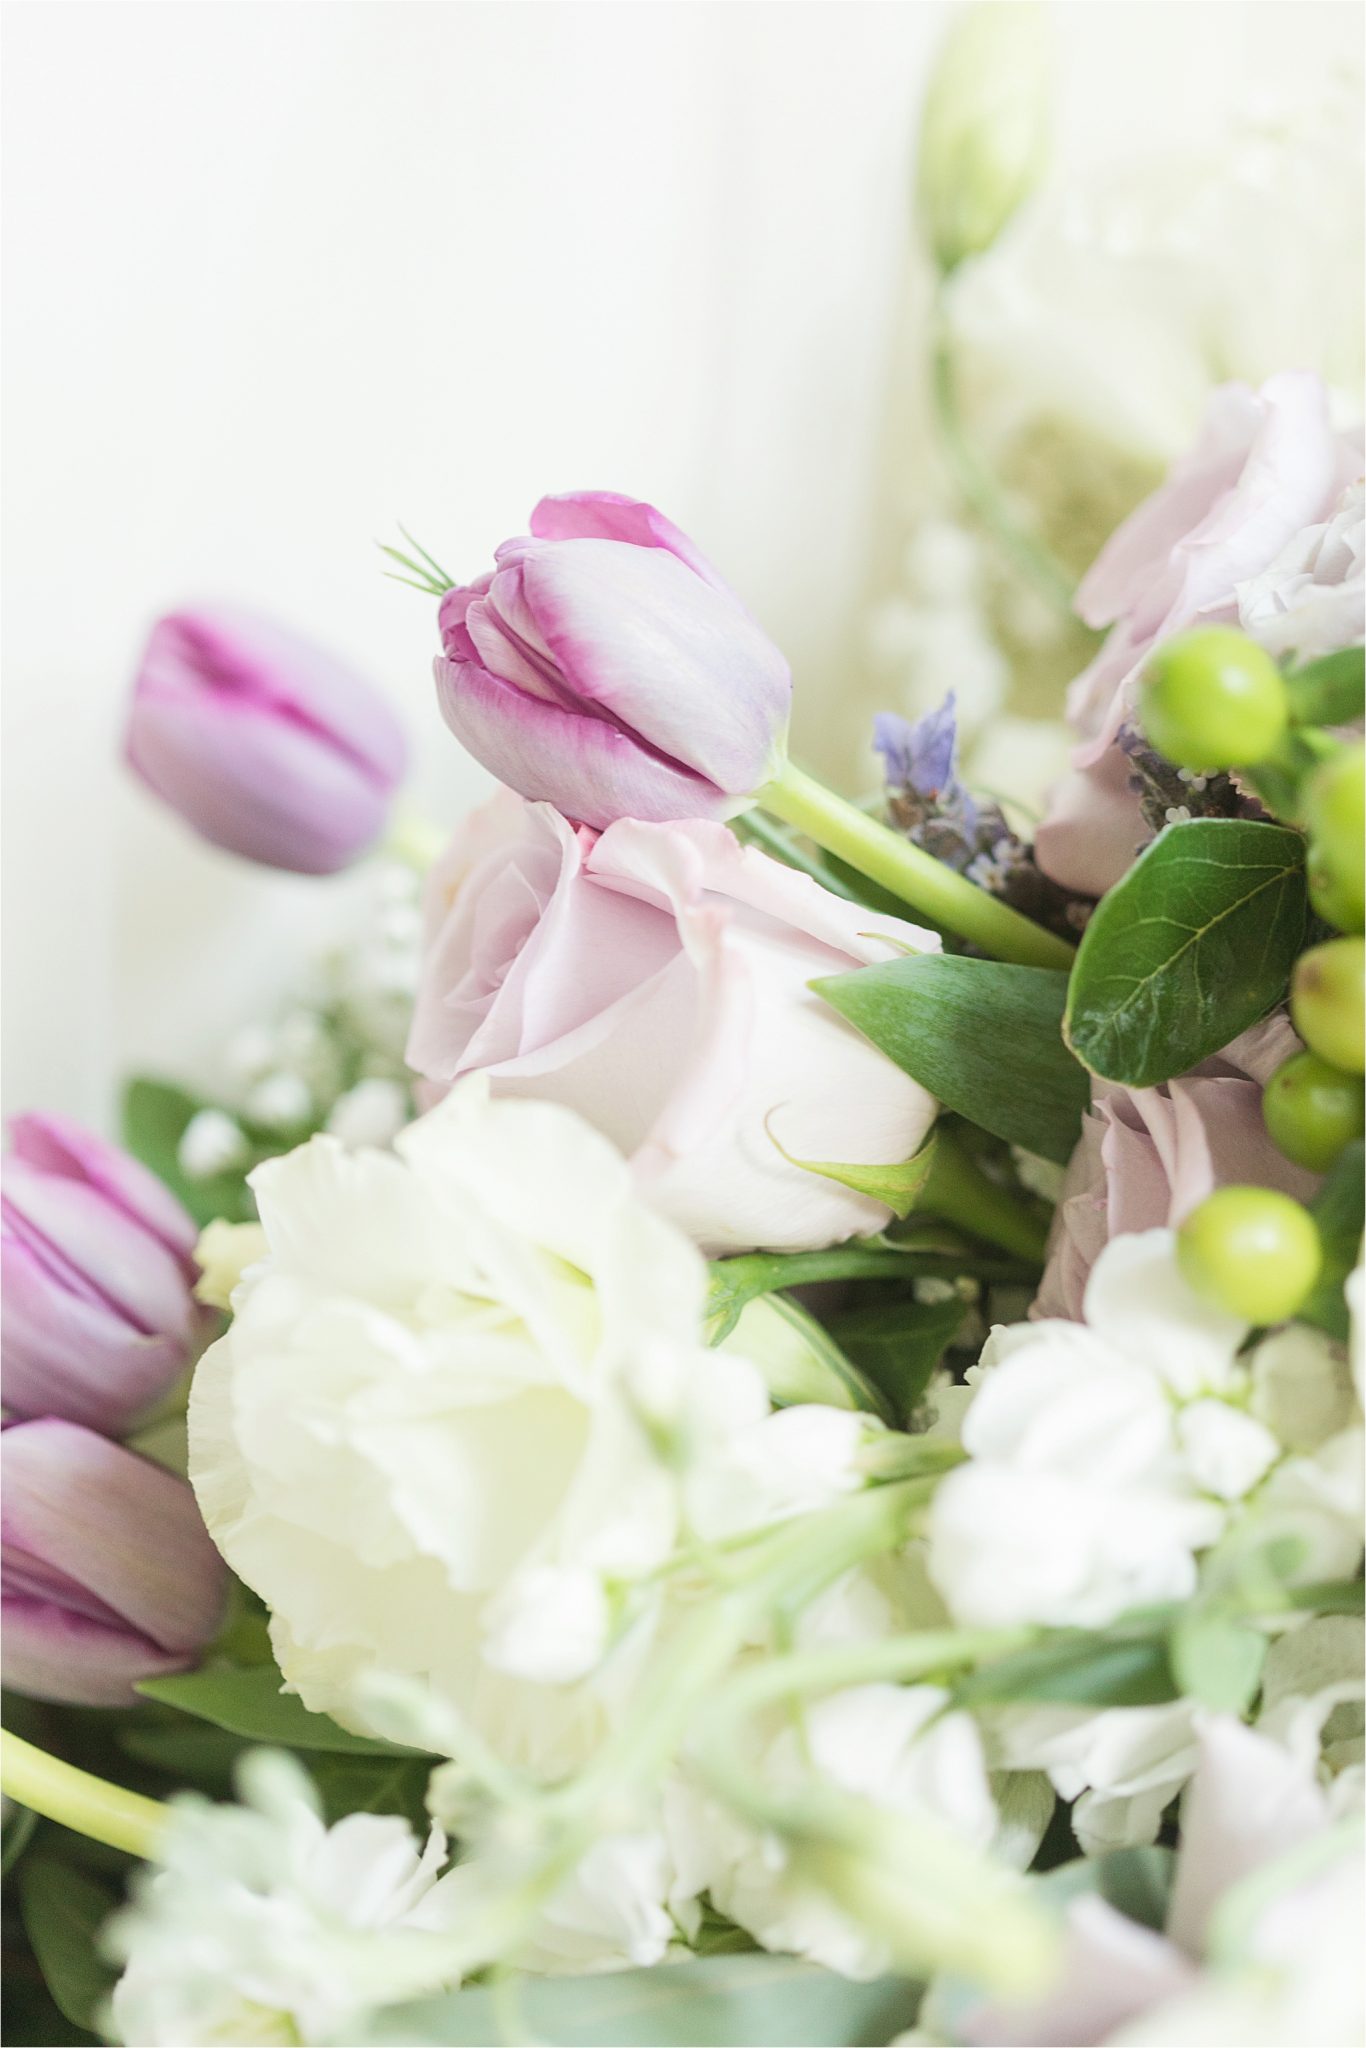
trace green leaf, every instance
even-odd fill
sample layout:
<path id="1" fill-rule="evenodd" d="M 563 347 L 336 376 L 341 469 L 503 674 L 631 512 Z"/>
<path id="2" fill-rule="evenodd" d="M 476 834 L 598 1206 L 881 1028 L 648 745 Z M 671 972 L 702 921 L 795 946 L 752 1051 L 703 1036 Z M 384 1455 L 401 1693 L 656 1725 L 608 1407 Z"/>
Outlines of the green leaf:
<path id="1" fill-rule="evenodd" d="M 1170 1641 L 1171 1667 L 1178 1691 L 1213 1709 L 1242 1714 L 1256 1697 L 1268 1645 L 1265 1636 L 1224 1614 L 1191 1606 L 1177 1618 Z"/>
<path id="2" fill-rule="evenodd" d="M 1366 650 L 1359 647 L 1336 652 L 1311 663 L 1286 676 L 1285 683 L 1293 719 L 1300 724 L 1333 726 L 1349 724 L 1361 718 L 1366 697 Z"/>
<path id="3" fill-rule="evenodd" d="M 1309 1298 L 1299 1311 L 1300 1318 L 1314 1324 L 1339 1342 L 1346 1342 L 1349 1335 L 1349 1318 L 1343 1287 L 1359 1255 L 1364 1221 L 1363 1176 L 1366 1165 L 1366 1148 L 1359 1139 L 1347 1147 L 1336 1162 L 1311 1206 L 1323 1247 L 1324 1261 L 1320 1278 Z"/>
<path id="4" fill-rule="evenodd" d="M 813 1403 L 874 1413 L 886 1421 L 893 1420 L 882 1394 L 842 1351 L 821 1323 L 798 1303 L 782 1293 L 770 1293 L 746 1304 L 732 1333 L 719 1341 L 754 1363 L 763 1375 L 771 1399 L 777 1407 Z"/>
<path id="5" fill-rule="evenodd" d="M 519 1977 L 499 1987 L 470 1989 L 382 2013 L 372 2020 L 369 2042 L 447 2048 L 519 2038 L 555 2048 L 591 2044 L 591 2048 L 768 2048 L 854 2048 L 887 2043 L 914 2023 L 922 1988 L 897 1977 L 858 1983 L 797 1959 L 768 1954 L 710 1957 L 673 1965 L 594 1976 Z"/>
<path id="6" fill-rule="evenodd" d="M 325 1715 L 310 1712 L 296 1695 L 281 1692 L 281 1673 L 272 1665 L 245 1668 L 204 1669 L 187 1674 L 143 1681 L 136 1689 L 145 1696 L 174 1707 L 252 1741 L 303 1750 L 377 1756 L 413 1755 L 397 1746 L 350 1733 Z"/>
<path id="7" fill-rule="evenodd" d="M 173 1084 L 150 1077 L 136 1077 L 127 1084 L 122 1103 L 122 1133 L 125 1146 L 167 1185 L 201 1227 L 218 1218 L 236 1222 L 256 1220 L 255 1203 L 241 1170 L 192 1180 L 181 1172 L 178 1154 L 179 1142 L 192 1118 L 209 1104 Z"/>
<path id="8" fill-rule="evenodd" d="M 990 1662 L 956 1683 L 956 1698 L 972 1706 L 1020 1701 L 1040 1701 L 1106 1707 L 1160 1704 L 1177 1697 L 1165 1641 L 1160 1635 L 1125 1637 L 1080 1631 Z"/>
<path id="9" fill-rule="evenodd" d="M 117 1903 L 111 1894 L 82 1873 L 49 1856 L 27 1859 L 18 1878 L 21 1911 L 26 1932 L 54 2002 L 72 2025 L 97 2033 L 98 2019 L 116 1982 L 117 1970 L 104 1961 L 97 1948 L 98 1933 Z"/>
<path id="10" fill-rule="evenodd" d="M 835 1318 L 830 1332 L 846 1355 L 886 1396 L 899 1426 L 905 1427 L 923 1395 L 926 1385 L 967 1314 L 967 1305 L 957 1296 L 941 1303 L 923 1303 L 906 1300 L 867 1307 Z"/>
<path id="11" fill-rule="evenodd" d="M 1075 1053 L 1098 1075 L 1137 1087 L 1156 1085 L 1201 1063 L 1259 1019 L 1283 996 L 1305 927 L 1304 841 L 1284 826 L 1209 817 L 1168 826 L 1098 905 L 1084 936 L 1070 980 L 1064 1031 Z M 1002 1063 L 1013 1076 L 1013 1060 Z"/>
<path id="12" fill-rule="evenodd" d="M 826 1001 L 942 1103 L 998 1137 L 1063 1164 L 1074 1147 L 1089 1098 L 1089 1078 L 1062 1041 L 1061 1026 L 1068 981 L 1063 972 L 941 954 L 927 954 L 879 964 L 812 983 Z"/>
<path id="13" fill-rule="evenodd" d="M 1081 1858 L 1056 1866 L 1035 1879 L 1042 1890 L 1060 1906 L 1079 1896 L 1094 1892 L 1127 1918 L 1160 1933 L 1165 1925 L 1174 1872 L 1175 1854 L 1167 1847 L 1122 1848 L 1099 1856 Z"/>

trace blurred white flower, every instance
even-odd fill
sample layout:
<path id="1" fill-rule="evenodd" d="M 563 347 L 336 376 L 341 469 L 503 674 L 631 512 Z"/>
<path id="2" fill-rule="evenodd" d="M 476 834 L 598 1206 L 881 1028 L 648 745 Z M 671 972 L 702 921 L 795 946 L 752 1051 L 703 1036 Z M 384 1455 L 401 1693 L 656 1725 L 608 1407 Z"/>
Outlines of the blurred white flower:
<path id="1" fill-rule="evenodd" d="M 691 1242 L 643 1205 L 620 1155 L 570 1111 L 530 1100 L 493 1101 L 476 1077 L 398 1137 L 396 1154 L 347 1150 L 322 1136 L 252 1176 L 270 1254 L 241 1277 L 231 1329 L 201 1360 L 191 1400 L 191 1474 L 209 1528 L 231 1564 L 271 1607 L 273 1643 L 285 1677 L 311 1707 L 366 1726 L 357 1686 L 378 1672 L 421 1682 L 509 1758 L 552 1776 L 573 1767 L 603 1736 L 631 1687 L 651 1632 L 648 1615 L 604 1656 L 618 1596 L 671 1557 L 696 1461 L 747 1443 L 769 1407 L 761 1376 L 745 1359 L 701 1345 L 706 1266 Z M 778 1513 L 790 1503 L 794 1474 L 775 1443 L 769 1484 L 757 1448 L 750 1469 Z M 828 1411 L 836 1433 L 856 1418 Z"/>
<path id="2" fill-rule="evenodd" d="M 214 1108 L 205 1108 L 192 1115 L 181 1136 L 177 1150 L 177 1162 L 182 1173 L 189 1179 L 203 1179 L 228 1171 L 245 1163 L 251 1152 L 244 1133 L 234 1119 Z"/>
<path id="3" fill-rule="evenodd" d="M 937 1687 L 869 1684 L 834 1693 L 806 1707 L 798 1720 L 776 1712 L 754 1733 L 743 1762 L 767 1796 L 795 1803 L 814 1781 L 861 1798 L 912 1827 L 918 1818 L 945 1828 L 965 1843 L 985 1851 L 994 1837 L 998 1821 L 976 1728 L 967 1714 L 949 1710 L 949 1695 Z M 665 1787 L 665 1829 L 676 1871 L 673 1903 L 679 1915 L 701 1893 L 765 1947 L 803 1955 L 854 1978 L 872 1978 L 891 1966 L 886 1942 L 861 1923 L 858 1914 L 802 1881 L 783 1842 L 748 1825 L 686 1772 Z"/>
<path id="4" fill-rule="evenodd" d="M 314 1095 L 306 1080 L 299 1074 L 287 1069 L 280 1069 L 266 1075 L 252 1087 L 246 1098 L 245 1111 L 252 1121 L 271 1130 L 286 1131 L 307 1123 L 314 1110 Z"/>
<path id="5" fill-rule="evenodd" d="M 1013 1770 L 1045 1769 L 1058 1795 L 1073 1804 L 1072 1828 L 1085 1855 L 1100 1855 L 1117 1848 L 1147 1845 L 1156 1839 L 1163 1812 L 1188 1779 L 1196 1758 L 1194 1730 L 1195 1702 L 1183 1699 L 1156 1706 L 1097 1710 L 1049 1706 L 1004 1709 L 990 1717 L 988 1736 L 991 1757 Z"/>
<path id="6" fill-rule="evenodd" d="M 393 1079 L 371 1077 L 360 1082 L 335 1102 L 326 1119 L 325 1130 L 349 1147 L 381 1147 L 389 1143 L 409 1119 L 410 1112 L 408 1092 L 404 1085 Z"/>
<path id="7" fill-rule="evenodd" d="M 539 1912 L 511 1957 L 517 1969 L 548 1975 L 578 1975 L 654 1966 L 673 1950 L 687 1954 L 668 1902 L 674 1869 L 662 1831 L 642 1829 L 603 1836 L 589 1849 Z M 457 1907 L 473 1912 L 487 1897 L 491 1886 L 506 1880 L 497 1844 L 463 1861 L 445 1882 Z"/>
<path id="8" fill-rule="evenodd" d="M 181 2048 L 210 2043 L 321 2043 L 358 2039 L 368 2010 L 386 2001 L 386 1966 L 403 1940 L 452 1928 L 462 1903 L 440 1871 L 446 1859 L 446 1837 L 435 1825 L 422 1851 L 403 1819 L 356 1812 L 327 1829 L 308 1779 L 291 1757 L 258 1750 L 240 1766 L 241 1805 L 215 1806 L 191 1794 L 176 1800 L 157 1850 L 157 1865 L 134 1878 L 133 1903 L 111 1921 L 105 1940 L 125 1967 L 112 1998 L 115 2038 L 136 2048 Z"/>

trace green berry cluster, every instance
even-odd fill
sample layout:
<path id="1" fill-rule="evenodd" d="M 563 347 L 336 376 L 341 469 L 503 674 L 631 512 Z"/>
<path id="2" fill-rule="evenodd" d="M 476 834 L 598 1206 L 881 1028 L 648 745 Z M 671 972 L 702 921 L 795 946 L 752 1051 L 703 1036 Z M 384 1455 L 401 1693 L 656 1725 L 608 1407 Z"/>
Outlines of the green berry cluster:
<path id="1" fill-rule="evenodd" d="M 1323 716 L 1324 689 L 1284 675 L 1266 651 L 1232 628 L 1206 626 L 1169 640 L 1152 658 L 1143 682 L 1141 718 L 1151 744 L 1177 766 L 1200 772 L 1239 770 L 1273 808 L 1305 833 L 1309 901 L 1317 917 L 1341 934 L 1311 946 L 1296 962 L 1290 993 L 1291 1018 L 1307 1049 L 1284 1061 L 1264 1090 L 1263 1113 L 1269 1135 L 1287 1160 L 1317 1173 L 1329 1170 L 1366 1124 L 1362 1085 L 1366 1031 L 1366 748 L 1296 716 L 1301 704 Z M 1313 1216 L 1299 1202 L 1270 1189 L 1238 1186 L 1217 1190 L 1186 1219 L 1178 1236 L 1181 1267 L 1194 1289 L 1219 1306 L 1260 1325 L 1296 1315 L 1318 1282 L 1324 1258 Z M 1337 680 L 1332 681 L 1330 719 L 1348 724 L 1354 710 L 1337 703 Z"/>

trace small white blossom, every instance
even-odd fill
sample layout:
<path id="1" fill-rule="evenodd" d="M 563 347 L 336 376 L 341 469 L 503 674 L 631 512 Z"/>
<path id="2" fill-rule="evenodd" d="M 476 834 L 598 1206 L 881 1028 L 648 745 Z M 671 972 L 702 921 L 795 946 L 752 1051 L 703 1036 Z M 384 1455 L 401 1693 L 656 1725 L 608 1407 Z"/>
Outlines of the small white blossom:
<path id="1" fill-rule="evenodd" d="M 368 1813 L 351 1814 L 329 1830 L 323 1823 L 311 1785 L 291 1757 L 255 1751 L 240 1768 L 243 1806 L 215 1806 L 190 1794 L 174 1802 L 153 1870 L 135 1880 L 133 1904 L 112 1921 L 106 1939 L 125 1967 L 112 1999 L 116 2038 L 134 2048 L 187 2048 L 210 2043 L 320 2043 L 357 2039 L 368 2009 L 386 2003 L 386 1961 L 399 1943 L 453 1928 L 461 1902 L 440 1873 L 446 1858 L 445 1837 L 435 1825 L 421 1852 L 405 1820 Z"/>
<path id="2" fill-rule="evenodd" d="M 267 1075 L 255 1084 L 247 1096 L 245 1112 L 252 1121 L 273 1130 L 288 1130 L 306 1123 L 314 1111 L 314 1096 L 306 1081 L 299 1075 L 287 1069 L 280 1069 Z"/>
<path id="3" fill-rule="evenodd" d="M 325 1129 L 348 1147 L 383 1146 L 389 1143 L 409 1119 L 408 1092 L 402 1084 L 392 1079 L 372 1077 L 360 1082 L 336 1101 L 326 1119 Z"/>
<path id="4" fill-rule="evenodd" d="M 204 1179 L 229 1171 L 243 1164 L 250 1155 L 250 1148 L 244 1133 L 234 1119 L 218 1109 L 208 1108 L 195 1112 L 182 1133 L 177 1150 L 177 1162 L 182 1173 L 190 1180 Z"/>

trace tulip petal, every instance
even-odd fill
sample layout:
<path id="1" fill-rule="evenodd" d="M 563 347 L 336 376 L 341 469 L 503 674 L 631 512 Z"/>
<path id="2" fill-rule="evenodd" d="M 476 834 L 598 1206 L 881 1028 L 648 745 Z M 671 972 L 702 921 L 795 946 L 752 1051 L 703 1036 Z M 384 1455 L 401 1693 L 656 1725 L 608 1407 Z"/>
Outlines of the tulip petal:
<path id="1" fill-rule="evenodd" d="M 90 1303 L 103 1303 L 126 1321 L 132 1333 L 167 1335 L 187 1340 L 193 1309 L 182 1263 L 170 1250 L 88 1185 L 40 1171 L 22 1158 L 11 1154 L 3 1165 L 3 1212 L 6 1231 L 24 1244 L 34 1260 L 46 1268 L 54 1283 Z"/>
<path id="2" fill-rule="evenodd" d="M 162 1182 L 137 1160 L 66 1117 L 50 1113 L 27 1113 L 12 1120 L 10 1128 L 14 1154 L 42 1171 L 87 1183 L 164 1243 L 168 1249 L 190 1262 L 198 1234 L 197 1225 Z"/>
<path id="3" fill-rule="evenodd" d="M 0 1599 L 4 1639 L 6 1684 L 15 1691 L 34 1698 L 68 1704 L 113 1707 L 137 1704 L 136 1685 L 143 1680 L 184 1671 L 195 1663 L 194 1652 L 166 1650 L 146 1636 L 85 1618 L 61 1605 L 6 1593 Z"/>
<path id="4" fill-rule="evenodd" d="M 610 491 L 582 491 L 543 497 L 532 512 L 529 524 L 532 537 L 555 541 L 576 538 L 600 538 L 644 547 L 665 549 L 690 569 L 695 575 L 718 590 L 726 591 L 728 586 L 682 530 L 650 504 Z"/>
<path id="5" fill-rule="evenodd" d="M 71 1581 L 77 1605 L 87 1604 L 89 1596 L 120 1617 L 131 1633 L 150 1639 L 164 1653 L 184 1655 L 211 1638 L 221 1620 L 226 1572 L 204 1527 L 189 1486 L 173 1474 L 79 1426 L 53 1418 L 15 1424 L 0 1436 L 4 1478 L 3 1535 L 5 1553 L 16 1552 L 21 1579 L 37 1559 L 51 1575 L 50 1584 Z"/>
<path id="6" fill-rule="evenodd" d="M 1 1251 L 5 1305 L 3 1325 L 3 1379 L 6 1410 L 22 1418 L 55 1415 L 109 1434 L 121 1434 L 170 1387 L 186 1363 L 187 1346 L 183 1337 L 142 1335 L 104 1301 L 89 1300 L 65 1287 L 23 1241 L 6 1233 Z"/>
<path id="7" fill-rule="evenodd" d="M 579 714 L 531 697 L 477 664 L 438 657 L 434 665 L 440 708 L 447 725 L 469 752 L 500 780 L 530 798 L 548 800 L 574 821 L 601 828 L 622 814 L 655 821 L 702 815 L 723 819 L 743 805 L 702 776 L 645 750 L 637 739 L 599 717 Z"/>

